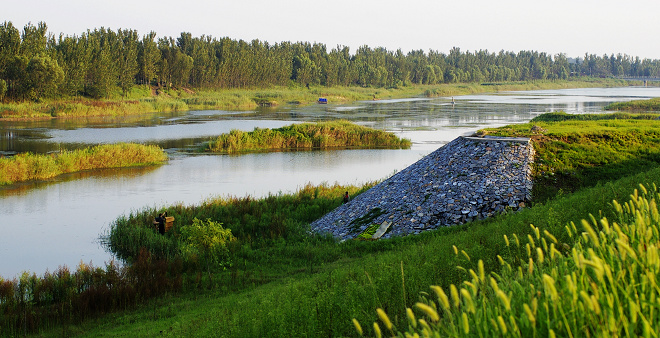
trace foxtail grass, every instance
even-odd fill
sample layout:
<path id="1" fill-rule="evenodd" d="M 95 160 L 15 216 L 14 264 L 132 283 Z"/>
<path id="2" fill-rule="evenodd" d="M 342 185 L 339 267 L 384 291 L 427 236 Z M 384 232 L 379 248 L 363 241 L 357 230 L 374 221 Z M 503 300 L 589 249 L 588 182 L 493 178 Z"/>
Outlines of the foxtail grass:
<path id="1" fill-rule="evenodd" d="M 660 300 L 660 212 L 657 204 L 660 199 L 660 193 L 656 185 L 640 185 L 625 203 L 611 202 L 613 218 L 591 216 L 577 225 L 571 221 L 565 228 L 567 236 L 575 240 L 572 247 L 560 242 L 549 231 L 530 225 L 532 230 L 524 247 L 519 242 L 511 243 L 505 236 L 504 241 L 511 250 L 520 254 L 507 261 L 498 256 L 502 268 L 499 273 L 492 272 L 486 277 L 481 267 L 477 271 L 459 266 L 459 270 L 466 271 L 465 278 L 459 285 L 450 284 L 449 289 L 454 303 L 450 304 L 444 288 L 431 285 L 435 297 L 423 297 L 410 312 L 417 311 L 407 317 L 418 318 L 416 322 L 395 332 L 396 336 L 436 336 L 451 337 L 484 336 L 509 336 L 518 337 L 551 336 L 571 337 L 586 336 L 633 336 L 656 337 L 660 326 L 660 312 L 657 305 Z M 391 328 L 388 317 L 379 307 L 376 312 L 382 323 Z M 463 256 L 456 254 L 457 261 L 465 260 Z M 361 324 L 354 319 L 355 328 Z"/>
<path id="2" fill-rule="evenodd" d="M 30 180 L 42 180 L 49 179 L 62 174 L 95 169 L 127 167 L 160 164 L 168 158 L 162 149 L 156 146 L 123 143 L 111 145 L 100 145 L 78 150 L 66 151 L 55 154 L 43 154 L 23 153 L 12 157 L 0 158 L 0 186 Z"/>

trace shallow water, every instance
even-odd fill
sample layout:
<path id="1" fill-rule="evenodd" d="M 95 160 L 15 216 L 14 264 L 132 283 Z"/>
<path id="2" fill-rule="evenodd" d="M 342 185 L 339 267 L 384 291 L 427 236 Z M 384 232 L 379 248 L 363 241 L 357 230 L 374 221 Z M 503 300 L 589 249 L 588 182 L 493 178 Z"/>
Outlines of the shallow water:
<path id="1" fill-rule="evenodd" d="M 660 97 L 660 88 L 582 89 L 552 90 L 474 95 L 455 97 L 455 105 L 450 98 L 419 98 L 356 102 L 344 105 L 283 106 L 275 109 L 261 109 L 253 111 L 196 111 L 121 118 L 99 118 L 29 122 L 0 122 L 0 152 L 7 154 L 28 151 L 43 153 L 103 143 L 134 142 L 157 144 L 166 149 L 170 156 L 169 162 L 159 167 L 103 170 L 67 175 L 45 182 L 26 183 L 0 188 L 0 255 L 4 258 L 0 264 L 0 276 L 12 278 L 23 271 L 41 273 L 65 265 L 73 269 L 81 262 L 101 265 L 113 258 L 100 244 L 98 238 L 118 216 L 147 207 L 161 207 L 176 203 L 197 204 L 212 196 L 263 196 L 294 191 L 309 182 L 315 184 L 326 183 L 356 184 L 382 179 L 405 167 L 458 136 L 470 134 L 483 127 L 525 122 L 544 112 L 563 110 L 572 113 L 599 113 L 606 104 L 611 102 Z M 220 155 L 195 155 L 187 150 L 215 135 L 235 129 L 274 128 L 294 123 L 346 119 L 360 124 L 391 131 L 414 142 L 409 150 L 343 150 L 263 153 L 236 156 Z"/>

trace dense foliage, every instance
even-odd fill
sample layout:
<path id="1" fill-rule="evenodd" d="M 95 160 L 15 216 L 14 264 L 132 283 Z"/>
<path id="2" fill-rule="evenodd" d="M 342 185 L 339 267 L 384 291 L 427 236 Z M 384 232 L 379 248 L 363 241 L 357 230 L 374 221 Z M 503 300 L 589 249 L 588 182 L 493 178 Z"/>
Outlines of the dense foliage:
<path id="1" fill-rule="evenodd" d="M 0 96 L 13 101 L 34 100 L 51 97 L 74 97 L 80 95 L 95 98 L 106 98 L 121 93 L 125 96 L 135 84 L 150 84 L 162 87 L 219 88 L 240 88 L 297 85 L 397 87 L 413 84 L 428 84 L 470 82 L 491 82 L 560 79 L 583 75 L 597 77 L 622 76 L 660 76 L 660 61 L 622 55 L 599 56 L 588 54 L 576 60 L 569 60 L 563 53 L 552 56 L 542 52 L 530 51 L 492 53 L 486 50 L 466 53 L 455 47 L 447 54 L 441 52 L 416 50 L 407 53 L 363 46 L 352 53 L 348 47 L 338 46 L 329 51 L 323 43 L 285 42 L 272 44 L 257 40 L 248 42 L 227 37 L 217 38 L 207 35 L 196 37 L 184 32 L 178 38 L 168 37 L 158 38 L 154 31 L 140 37 L 137 31 L 129 29 L 112 30 L 108 28 L 89 30 L 79 35 L 69 36 L 48 34 L 46 23 L 41 22 L 36 26 L 28 23 L 21 32 L 10 22 L 4 22 L 0 27 Z"/>
<path id="2" fill-rule="evenodd" d="M 338 121 L 295 124 L 275 129 L 264 129 L 256 128 L 251 133 L 238 130 L 233 130 L 229 133 L 221 135 L 206 144 L 204 150 L 213 152 L 232 153 L 255 151 L 338 148 L 409 148 L 411 144 L 410 140 L 399 138 L 392 133 L 363 126 L 342 120 Z"/>
<path id="3" fill-rule="evenodd" d="M 41 154 L 23 153 L 10 157 L 0 157 L 0 185 L 4 185 L 29 180 L 42 180 L 51 178 L 62 174 L 94 169 L 128 167 L 158 164 L 167 160 L 167 156 L 162 149 L 156 146 L 126 143 L 109 145 L 100 145 L 72 151 L 64 151 L 54 154 Z"/>

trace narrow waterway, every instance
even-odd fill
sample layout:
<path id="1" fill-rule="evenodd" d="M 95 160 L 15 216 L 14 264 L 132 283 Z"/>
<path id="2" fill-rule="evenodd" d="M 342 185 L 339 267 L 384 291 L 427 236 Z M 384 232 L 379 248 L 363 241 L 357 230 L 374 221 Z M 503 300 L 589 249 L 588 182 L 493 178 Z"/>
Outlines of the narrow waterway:
<path id="1" fill-rule="evenodd" d="M 0 277 L 12 278 L 25 271 L 41 274 L 65 265 L 73 270 L 81 262 L 102 265 L 113 258 L 99 243 L 99 238 L 117 217 L 145 207 L 160 207 L 177 203 L 196 204 L 212 196 L 254 196 L 293 192 L 307 183 L 318 184 L 323 183 L 358 184 L 384 178 L 404 168 L 458 136 L 471 134 L 479 128 L 526 122 L 541 113 L 561 110 L 571 113 L 599 113 L 610 102 L 660 97 L 660 88 L 637 88 L 630 87 L 513 92 L 455 97 L 455 104 L 448 98 L 425 99 L 419 98 L 358 102 L 342 105 L 287 106 L 251 111 L 196 111 L 135 117 L 27 122 L 0 122 L 0 155 L 27 151 L 44 153 L 104 143 L 129 142 L 157 144 L 166 149 L 171 159 L 158 167 L 103 170 L 66 175 L 44 182 L 30 182 L 0 188 L 0 256 Z M 345 119 L 364 125 L 393 132 L 414 142 L 409 150 L 343 150 L 263 153 L 236 156 L 220 155 L 196 155 L 189 150 L 210 137 L 235 129 L 276 128 L 290 123 Z"/>

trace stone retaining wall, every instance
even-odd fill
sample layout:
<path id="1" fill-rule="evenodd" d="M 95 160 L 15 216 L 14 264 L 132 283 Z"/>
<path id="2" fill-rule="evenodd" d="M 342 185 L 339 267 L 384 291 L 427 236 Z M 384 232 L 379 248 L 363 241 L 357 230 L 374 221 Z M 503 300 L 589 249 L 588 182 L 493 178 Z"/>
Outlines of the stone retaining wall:
<path id="1" fill-rule="evenodd" d="M 371 226 L 380 228 L 376 237 L 388 237 L 414 234 L 444 226 L 459 224 L 473 220 L 488 217 L 508 209 L 516 210 L 524 206 L 531 196 L 532 183 L 531 176 L 531 166 L 534 156 L 533 144 L 526 138 L 497 138 L 488 137 L 459 137 L 403 170 L 327 214 L 312 224 L 312 230 L 321 233 L 329 233 L 340 239 L 354 239 Z"/>

